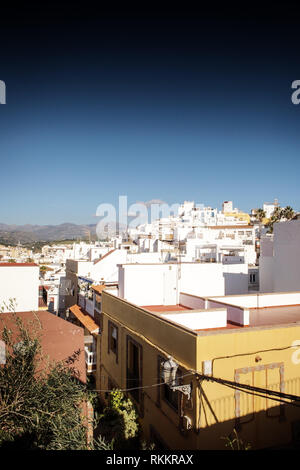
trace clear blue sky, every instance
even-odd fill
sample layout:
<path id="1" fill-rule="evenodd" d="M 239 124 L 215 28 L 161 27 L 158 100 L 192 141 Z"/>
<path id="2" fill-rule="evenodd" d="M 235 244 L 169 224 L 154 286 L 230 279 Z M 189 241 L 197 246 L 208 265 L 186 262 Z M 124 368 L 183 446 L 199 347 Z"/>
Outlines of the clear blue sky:
<path id="1" fill-rule="evenodd" d="M 95 213 L 98 205 L 105 202 L 116 204 L 119 195 L 127 195 L 129 203 L 160 198 L 170 204 L 190 200 L 220 208 L 223 200 L 233 200 L 234 206 L 247 211 L 277 197 L 281 204 L 300 209 L 300 107 L 291 103 L 291 81 L 300 78 L 300 71 L 295 38 L 300 25 L 288 28 L 261 24 L 245 26 L 241 23 L 230 25 L 226 22 L 169 21 L 153 22 L 133 21 L 84 21 L 79 25 L 47 25 L 43 28 L 18 29 L 11 26 L 1 32 L 0 40 L 5 38 L 9 47 L 0 50 L 0 78 L 7 84 L 7 105 L 0 105 L 0 158 L 1 162 L 0 209 L 0 222 L 21 224 L 96 223 Z"/>

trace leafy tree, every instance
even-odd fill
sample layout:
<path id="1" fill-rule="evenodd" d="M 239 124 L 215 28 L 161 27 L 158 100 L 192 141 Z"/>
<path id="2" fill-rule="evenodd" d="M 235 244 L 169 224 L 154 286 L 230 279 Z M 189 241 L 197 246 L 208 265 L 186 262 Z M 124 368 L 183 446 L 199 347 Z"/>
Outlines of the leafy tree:
<path id="1" fill-rule="evenodd" d="M 102 433 L 109 441 L 113 440 L 117 449 L 123 449 L 138 448 L 140 444 L 139 441 L 139 430 L 138 415 L 132 402 L 130 399 L 125 397 L 122 391 L 116 389 L 112 391 L 111 390 L 108 401 L 108 405 L 104 409 L 99 421 Z"/>
<path id="2" fill-rule="evenodd" d="M 244 442 L 239 436 L 235 428 L 232 433 L 225 437 L 220 438 L 226 440 L 226 442 L 225 446 L 229 448 L 231 449 L 229 450 L 250 450 L 252 445 L 248 444 L 250 443 L 246 444 Z"/>
<path id="3" fill-rule="evenodd" d="M 256 218 L 261 224 L 262 220 L 266 217 L 266 212 L 261 208 L 259 208 L 260 209 L 257 209 L 256 214 Z"/>
<path id="4" fill-rule="evenodd" d="M 13 314 L 17 332 L 17 338 L 13 337 L 12 332 L 4 325 L 2 338 L 6 345 L 6 362 L 0 369 L 0 448 L 39 450 L 86 450 L 90 449 L 105 450 L 112 449 L 112 443 L 108 443 L 101 437 L 88 443 L 87 441 L 88 421 L 83 411 L 86 403 L 91 400 L 91 393 L 87 389 L 86 385 L 79 381 L 73 364 L 77 361 L 78 351 L 64 362 L 48 363 L 48 368 L 41 364 L 41 348 L 36 326 L 36 331 L 29 333 L 22 322 L 21 318 Z"/>
<path id="5" fill-rule="evenodd" d="M 293 218 L 295 214 L 294 210 L 289 206 L 287 206 L 284 208 L 276 207 L 267 225 L 268 227 L 268 233 L 273 233 L 274 223 L 278 222 L 284 219 L 285 220 L 289 220 Z"/>
<path id="6" fill-rule="evenodd" d="M 46 266 L 42 265 L 41 267 L 40 265 L 40 271 L 43 271 L 45 272 L 50 269 Z"/>
<path id="7" fill-rule="evenodd" d="M 283 210 L 283 217 L 288 220 L 292 219 L 294 217 L 295 213 L 291 206 L 286 206 Z"/>

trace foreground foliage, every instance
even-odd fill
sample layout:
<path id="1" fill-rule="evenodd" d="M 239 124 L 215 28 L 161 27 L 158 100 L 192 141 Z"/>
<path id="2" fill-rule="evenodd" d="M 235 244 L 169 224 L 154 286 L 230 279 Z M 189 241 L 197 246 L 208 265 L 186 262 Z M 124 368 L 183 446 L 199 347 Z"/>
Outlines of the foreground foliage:
<path id="1" fill-rule="evenodd" d="M 12 333 L 8 328 L 4 327 L 2 338 L 6 345 L 6 364 L 0 367 L 0 448 L 54 450 L 82 450 L 94 449 L 105 450 L 113 448 L 103 438 L 87 443 L 87 433 L 88 423 L 83 411 L 86 404 L 91 398 L 90 394 L 85 385 L 78 380 L 74 366 L 78 352 L 63 363 L 48 363 L 48 367 L 41 366 L 41 348 L 38 336 L 29 333 L 15 313 L 15 321 L 18 331 L 18 338 L 13 340 Z"/>
<path id="2" fill-rule="evenodd" d="M 229 448 L 231 450 L 250 450 L 252 446 L 248 443 L 244 443 L 244 442 L 240 437 L 237 432 L 236 429 L 233 429 L 233 432 L 227 436 L 220 438 L 226 440 L 225 446 Z"/>
<path id="3" fill-rule="evenodd" d="M 138 415 L 131 400 L 124 395 L 122 391 L 116 389 L 110 392 L 108 400 L 108 404 L 104 409 L 99 421 L 102 434 L 106 437 L 107 440 L 113 442 L 115 449 L 127 449 L 134 448 L 136 449 L 140 447 L 139 435 L 140 431 L 138 420 Z"/>

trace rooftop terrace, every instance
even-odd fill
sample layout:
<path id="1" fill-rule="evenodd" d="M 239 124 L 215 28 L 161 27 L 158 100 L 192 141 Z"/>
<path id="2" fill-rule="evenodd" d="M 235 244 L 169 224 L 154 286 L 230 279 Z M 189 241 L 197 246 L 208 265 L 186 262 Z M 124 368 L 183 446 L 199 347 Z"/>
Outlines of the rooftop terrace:
<path id="1" fill-rule="evenodd" d="M 140 307 L 145 310 L 194 331 L 224 330 L 249 327 L 270 326 L 300 322 L 300 292 L 286 292 L 282 293 L 253 294 L 210 297 L 203 298 L 187 294 L 182 294 L 179 299 L 182 303 L 174 305 L 149 305 Z M 186 300 L 187 306 L 182 302 Z"/>

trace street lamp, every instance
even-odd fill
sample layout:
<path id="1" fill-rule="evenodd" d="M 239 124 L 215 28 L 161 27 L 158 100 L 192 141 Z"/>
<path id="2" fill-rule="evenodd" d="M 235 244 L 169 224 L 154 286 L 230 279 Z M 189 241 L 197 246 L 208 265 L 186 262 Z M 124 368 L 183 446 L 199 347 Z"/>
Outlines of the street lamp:
<path id="1" fill-rule="evenodd" d="M 176 374 L 178 369 L 178 365 L 171 356 L 169 356 L 167 361 L 163 362 L 162 365 L 162 378 L 165 384 L 169 386 L 172 391 L 179 391 L 184 394 L 187 395 L 189 400 L 190 400 L 191 392 L 191 388 L 192 390 L 191 384 L 185 385 L 177 385 Z"/>
<path id="2" fill-rule="evenodd" d="M 176 375 L 178 367 L 178 364 L 175 362 L 171 356 L 169 356 L 167 361 L 166 361 L 161 365 L 163 366 L 162 373 L 162 378 L 166 384 L 170 386 L 171 387 L 176 385 Z"/>

